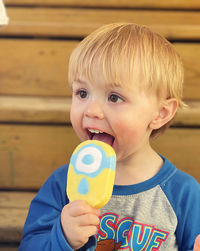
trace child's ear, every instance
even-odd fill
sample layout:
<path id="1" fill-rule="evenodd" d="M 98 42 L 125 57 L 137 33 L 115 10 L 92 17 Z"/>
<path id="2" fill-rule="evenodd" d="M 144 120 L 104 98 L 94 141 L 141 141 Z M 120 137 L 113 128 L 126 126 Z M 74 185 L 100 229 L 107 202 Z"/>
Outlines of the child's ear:
<path id="1" fill-rule="evenodd" d="M 150 128 L 154 130 L 157 129 L 161 128 L 164 125 L 171 120 L 172 120 L 178 108 L 178 101 L 176 99 L 172 98 L 166 100 L 162 103 L 158 112 L 157 116 L 152 120 L 150 124 Z"/>

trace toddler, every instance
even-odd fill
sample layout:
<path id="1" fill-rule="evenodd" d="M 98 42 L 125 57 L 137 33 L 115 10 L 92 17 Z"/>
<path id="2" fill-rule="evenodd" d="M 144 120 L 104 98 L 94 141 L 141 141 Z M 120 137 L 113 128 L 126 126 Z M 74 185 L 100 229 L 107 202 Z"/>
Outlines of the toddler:
<path id="1" fill-rule="evenodd" d="M 200 185 L 194 178 L 176 168 L 168 159 L 154 151 L 150 143 L 150 139 L 160 134 L 168 127 L 178 108 L 184 106 L 182 99 L 183 77 L 183 67 L 179 56 L 171 44 L 163 37 L 144 26 L 130 23 L 118 23 L 103 26 L 84 39 L 72 53 L 69 64 L 69 82 L 72 88 L 71 122 L 74 129 L 81 141 L 89 140 L 99 140 L 110 144 L 114 149 L 117 156 L 116 177 L 112 196 L 109 202 L 99 210 L 92 208 L 83 201 L 69 202 L 65 192 L 67 178 L 68 164 L 55 171 L 42 187 L 32 202 L 24 228 L 24 233 L 19 250 L 27 251 L 36 250 L 147 250 L 179 250 L 183 251 L 192 250 L 196 238 L 200 231 Z"/>

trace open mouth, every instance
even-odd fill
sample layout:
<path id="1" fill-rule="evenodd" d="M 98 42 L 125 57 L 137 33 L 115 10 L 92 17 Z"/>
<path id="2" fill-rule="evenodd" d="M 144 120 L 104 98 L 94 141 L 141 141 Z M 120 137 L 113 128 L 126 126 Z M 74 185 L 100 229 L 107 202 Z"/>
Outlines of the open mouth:
<path id="1" fill-rule="evenodd" d="M 88 135 L 90 140 L 97 140 L 102 141 L 112 146 L 114 142 L 115 138 L 111 135 L 107 133 L 97 130 L 91 129 L 87 129 Z"/>

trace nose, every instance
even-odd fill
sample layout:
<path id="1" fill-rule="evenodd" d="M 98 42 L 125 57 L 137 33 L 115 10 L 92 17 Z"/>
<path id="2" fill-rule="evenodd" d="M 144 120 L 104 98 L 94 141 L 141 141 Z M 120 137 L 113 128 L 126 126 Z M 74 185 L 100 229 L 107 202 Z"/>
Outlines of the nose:
<path id="1" fill-rule="evenodd" d="M 91 118 L 102 119 L 104 118 L 104 114 L 102 105 L 97 101 L 91 101 L 86 108 L 85 113 L 84 111 L 84 115 Z"/>

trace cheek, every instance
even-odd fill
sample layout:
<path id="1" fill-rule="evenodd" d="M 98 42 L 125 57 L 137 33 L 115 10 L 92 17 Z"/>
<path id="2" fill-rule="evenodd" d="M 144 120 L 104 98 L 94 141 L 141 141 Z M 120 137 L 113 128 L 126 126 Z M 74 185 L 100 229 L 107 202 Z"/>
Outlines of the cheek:
<path id="1" fill-rule="evenodd" d="M 115 123 L 115 126 L 116 130 L 118 136 L 119 134 L 121 138 L 126 137 L 132 135 L 136 135 L 138 131 L 138 127 L 137 124 L 127 120 L 120 119 Z"/>
<path id="2" fill-rule="evenodd" d="M 145 130 L 144 125 L 140 125 L 142 124 L 137 122 L 139 121 L 134 121 L 129 119 L 125 120 L 123 119 L 119 119 L 115 124 L 116 131 L 116 135 L 117 135 L 119 140 L 122 142 L 132 141 L 136 142 L 140 139 L 141 133 Z"/>
<path id="3" fill-rule="evenodd" d="M 118 133 L 123 132 L 125 132 L 130 129 L 128 125 L 122 120 L 118 120 L 115 124 L 115 127 Z"/>
<path id="4" fill-rule="evenodd" d="M 70 113 L 70 120 L 73 126 L 74 121 L 76 121 L 76 113 L 74 111 L 73 106 L 71 106 Z"/>
<path id="5" fill-rule="evenodd" d="M 73 104 L 72 105 L 70 111 L 70 120 L 74 129 L 77 130 L 77 129 L 80 125 L 81 117 L 79 111 L 79 109 L 75 108 Z"/>

